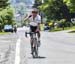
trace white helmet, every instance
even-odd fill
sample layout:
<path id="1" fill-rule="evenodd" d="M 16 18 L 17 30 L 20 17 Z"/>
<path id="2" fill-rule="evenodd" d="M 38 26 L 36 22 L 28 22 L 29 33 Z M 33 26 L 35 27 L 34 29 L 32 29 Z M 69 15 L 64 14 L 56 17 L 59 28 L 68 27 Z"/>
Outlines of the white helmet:
<path id="1" fill-rule="evenodd" d="M 38 9 L 37 8 L 33 8 L 32 11 L 32 13 L 38 13 Z"/>

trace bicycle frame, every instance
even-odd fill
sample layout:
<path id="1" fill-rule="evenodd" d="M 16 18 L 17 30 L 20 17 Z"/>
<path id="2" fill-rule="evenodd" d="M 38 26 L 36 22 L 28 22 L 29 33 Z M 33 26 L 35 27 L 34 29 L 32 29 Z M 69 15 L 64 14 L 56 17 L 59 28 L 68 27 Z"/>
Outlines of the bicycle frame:
<path id="1" fill-rule="evenodd" d="M 33 45 L 31 45 L 32 49 L 32 53 L 34 53 L 32 55 L 33 57 L 38 56 L 38 46 L 37 42 L 38 44 L 37 39 L 36 32 L 31 32 L 31 38 Z"/>
<path id="2" fill-rule="evenodd" d="M 38 38 L 36 33 L 38 32 L 29 32 L 31 33 L 26 33 L 26 34 L 30 34 L 31 40 L 31 49 L 33 58 L 36 57 L 38 57 L 38 43 L 37 39 L 38 41 L 37 37 Z M 28 35 L 26 35 L 26 36 L 27 36 Z"/>

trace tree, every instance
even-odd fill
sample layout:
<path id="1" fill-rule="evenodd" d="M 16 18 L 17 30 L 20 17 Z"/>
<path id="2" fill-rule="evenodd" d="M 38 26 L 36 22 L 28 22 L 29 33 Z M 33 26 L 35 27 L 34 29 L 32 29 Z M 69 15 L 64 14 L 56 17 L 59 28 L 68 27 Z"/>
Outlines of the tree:
<path id="1" fill-rule="evenodd" d="M 64 0 L 64 1 L 70 10 L 71 13 L 75 13 L 75 0 Z"/>
<path id="2" fill-rule="evenodd" d="M 44 4 L 41 6 L 40 5 L 40 9 L 42 9 L 45 13 L 47 17 L 49 20 L 52 19 L 58 19 L 62 18 L 62 14 L 60 12 L 60 7 L 62 6 L 63 0 L 57 0 L 59 1 L 55 0 L 46 0 Z"/>
<path id="3" fill-rule="evenodd" d="M 12 24 L 13 14 L 13 8 L 9 7 L 9 8 L 4 9 L 0 12 L 0 16 L 2 20 L 2 25 L 3 25 L 7 22 L 4 20 L 8 20 L 7 24 Z"/>
<path id="4" fill-rule="evenodd" d="M 0 32 L 6 23 L 9 24 L 13 24 L 13 20 L 12 22 L 13 18 L 13 9 L 10 5 L 9 0 L 0 0 L 0 28 L 1 26 Z"/>
<path id="5" fill-rule="evenodd" d="M 0 8 L 5 8 L 9 5 L 9 1 L 8 3 L 9 0 L 0 0 Z"/>
<path id="6" fill-rule="evenodd" d="M 36 8 L 42 4 L 41 1 L 42 0 L 35 0 L 35 5 L 34 3 L 33 7 Z"/>
<path id="7" fill-rule="evenodd" d="M 46 0 L 44 4 L 39 7 L 42 11 L 43 10 L 46 15 L 48 20 L 52 19 L 55 20 L 59 20 L 64 18 L 68 21 L 70 21 L 70 11 L 68 7 L 65 3 L 64 0 Z"/>
<path id="8" fill-rule="evenodd" d="M 75 0 L 64 0 L 64 2 L 65 2 L 67 6 L 70 11 L 70 16 L 71 18 L 75 18 Z"/>

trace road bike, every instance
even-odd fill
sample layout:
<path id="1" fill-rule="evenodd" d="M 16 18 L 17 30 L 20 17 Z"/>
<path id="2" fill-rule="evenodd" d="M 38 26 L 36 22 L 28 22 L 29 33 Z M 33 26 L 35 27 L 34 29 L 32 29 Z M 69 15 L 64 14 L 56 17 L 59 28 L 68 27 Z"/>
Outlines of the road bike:
<path id="1" fill-rule="evenodd" d="M 38 32 L 31 32 L 29 33 L 25 33 L 27 38 L 27 34 L 30 34 L 31 40 L 30 38 L 31 46 L 31 53 L 33 57 L 33 58 L 37 58 L 38 56 L 38 48 L 40 44 L 38 40 L 37 33 Z"/>

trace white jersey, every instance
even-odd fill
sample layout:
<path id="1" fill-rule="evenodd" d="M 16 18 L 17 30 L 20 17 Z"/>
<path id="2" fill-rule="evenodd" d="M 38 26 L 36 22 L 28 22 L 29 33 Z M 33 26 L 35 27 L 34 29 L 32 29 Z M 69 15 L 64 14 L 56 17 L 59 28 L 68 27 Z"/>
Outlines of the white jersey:
<path id="1" fill-rule="evenodd" d="M 32 26 L 38 26 L 38 23 L 41 23 L 41 19 L 40 15 L 38 15 L 34 18 L 36 19 L 33 19 L 33 16 L 29 18 L 30 24 Z"/>

